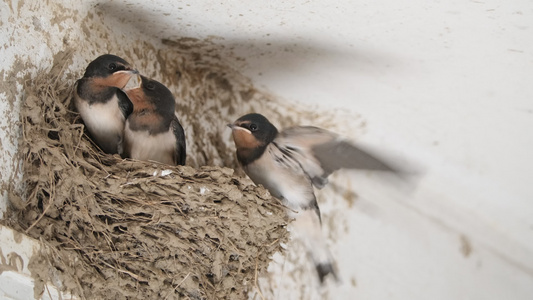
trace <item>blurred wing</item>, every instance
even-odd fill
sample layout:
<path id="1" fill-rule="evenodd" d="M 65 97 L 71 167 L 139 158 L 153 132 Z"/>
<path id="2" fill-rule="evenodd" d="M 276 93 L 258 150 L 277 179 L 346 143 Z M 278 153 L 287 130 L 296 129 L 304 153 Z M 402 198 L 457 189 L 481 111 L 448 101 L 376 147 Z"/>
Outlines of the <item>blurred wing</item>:
<path id="1" fill-rule="evenodd" d="M 288 152 L 300 162 L 302 168 L 311 179 L 313 183 L 317 188 L 321 188 L 328 182 L 327 177 L 333 172 L 341 168 L 354 169 L 360 169 L 386 171 L 395 171 L 395 169 L 375 157 L 362 149 L 343 139 L 336 134 L 326 130 L 315 127 L 307 126 L 289 128 L 281 132 L 274 141 L 278 146 Z"/>
<path id="2" fill-rule="evenodd" d="M 174 117 L 174 118 L 171 122 L 171 127 L 176 138 L 175 160 L 178 165 L 185 165 L 186 159 L 186 144 L 184 131 L 180 123 L 176 117 Z"/>

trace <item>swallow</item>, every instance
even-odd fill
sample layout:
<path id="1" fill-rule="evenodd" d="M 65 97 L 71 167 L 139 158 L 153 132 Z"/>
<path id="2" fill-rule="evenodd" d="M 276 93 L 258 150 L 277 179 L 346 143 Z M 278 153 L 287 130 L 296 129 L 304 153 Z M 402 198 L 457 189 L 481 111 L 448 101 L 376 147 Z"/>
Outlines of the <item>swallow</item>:
<path id="1" fill-rule="evenodd" d="M 150 160 L 172 165 L 185 165 L 186 159 L 186 144 L 184 131 L 175 113 L 175 100 L 168 88 L 159 82 L 140 75 L 140 85 L 135 88 L 127 90 L 126 93 L 133 105 L 133 110 L 127 119 L 125 124 L 124 155 L 127 157 L 139 160 Z"/>
<path id="2" fill-rule="evenodd" d="M 113 154 L 122 152 L 123 135 L 125 120 L 132 110 L 132 104 L 125 93 L 120 89 L 123 89 L 133 75 L 139 72 L 131 68 L 130 64 L 123 59 L 114 55 L 107 54 L 98 57 L 88 65 L 82 78 L 77 81 L 74 97 L 74 104 L 82 119 L 93 141 L 106 153 Z"/>
<path id="3" fill-rule="evenodd" d="M 320 128 L 309 126 L 299 126 L 288 128 L 280 132 L 267 118 L 260 114 L 252 113 L 241 117 L 233 123 L 228 125 L 232 130 L 232 134 L 236 148 L 237 159 L 245 172 L 255 184 L 261 184 L 275 197 L 281 200 L 284 205 L 288 207 L 289 216 L 293 218 L 293 231 L 303 242 L 314 262 L 319 280 L 321 284 L 329 273 L 337 280 L 336 269 L 326 244 L 326 240 L 322 233 L 320 212 L 313 186 L 321 190 L 328 182 L 328 176 L 335 171 L 342 168 L 388 171 L 396 171 L 393 168 L 334 133 Z"/>

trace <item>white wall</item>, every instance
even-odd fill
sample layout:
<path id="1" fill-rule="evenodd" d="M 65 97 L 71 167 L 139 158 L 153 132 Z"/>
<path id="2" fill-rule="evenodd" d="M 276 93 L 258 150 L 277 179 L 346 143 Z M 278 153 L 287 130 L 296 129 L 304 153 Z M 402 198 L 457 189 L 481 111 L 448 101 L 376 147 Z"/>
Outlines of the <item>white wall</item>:
<path id="1" fill-rule="evenodd" d="M 402 191 L 386 185 L 386 181 L 367 174 L 340 173 L 332 180 L 337 186 L 353 188 L 359 196 L 352 206 L 335 196 L 331 186 L 319 194 L 332 252 L 337 259 L 343 282 L 319 289 L 313 279 L 310 267 L 291 250 L 288 259 L 276 257 L 280 264 L 272 266 L 277 281 L 274 294 L 264 293 L 279 299 L 530 299 L 533 292 L 533 96 L 533 3 L 528 1 L 365 1 L 136 1 L 124 0 L 101 5 L 125 25 L 119 29 L 148 39 L 189 37 L 209 38 L 224 47 L 221 51 L 233 64 L 262 88 L 282 98 L 328 110 L 338 109 L 341 121 L 351 114 L 360 116 L 367 123 L 363 131 L 353 131 L 350 124 L 337 123 L 338 131 L 395 157 L 403 163 L 414 163 L 426 171 L 412 191 Z M 18 57 L 31 58 L 34 62 L 30 72 L 51 64 L 55 52 L 60 50 L 62 41 L 52 35 L 44 38 L 37 28 L 48 24 L 47 16 L 54 14 L 55 3 L 40 5 L 41 13 L 32 12 L 31 5 L 15 1 L 4 1 L 1 5 L 1 54 L 4 79 Z M 17 145 L 10 138 L 18 112 L 6 103 L 7 96 L 0 94 L 0 124 L 2 155 L 0 162 L 2 181 L 7 181 L 14 166 L 11 158 Z M 77 12 L 82 16 L 92 9 L 93 1 L 80 7 Z M 24 28 L 22 17 L 33 18 L 33 28 Z M 66 18 L 68 26 L 81 26 L 80 19 Z M 294 278 L 309 282 L 304 289 Z M 78 60 L 91 53 L 87 50 L 77 55 Z M 73 9 L 77 4 L 64 1 L 63 5 Z M 126 43 L 135 40 L 125 34 Z"/>

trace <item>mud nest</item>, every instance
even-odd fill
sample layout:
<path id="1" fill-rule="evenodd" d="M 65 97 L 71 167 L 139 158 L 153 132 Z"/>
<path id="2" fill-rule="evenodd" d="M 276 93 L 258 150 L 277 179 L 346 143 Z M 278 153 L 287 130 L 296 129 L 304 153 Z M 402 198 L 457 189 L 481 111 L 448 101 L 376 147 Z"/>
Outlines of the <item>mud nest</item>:
<path id="1" fill-rule="evenodd" d="M 23 158 L 23 173 L 24 193 L 21 198 L 12 195 L 11 200 L 13 208 L 9 225 L 42 241 L 42 252 L 30 262 L 30 269 L 36 280 L 36 296 L 44 291 L 44 283 L 51 280 L 63 290 L 86 299 L 241 299 L 256 286 L 257 276 L 265 271 L 271 257 L 288 238 L 286 212 L 277 199 L 271 197 L 263 188 L 254 186 L 248 179 L 234 176 L 233 169 L 217 167 L 173 167 L 154 163 L 129 160 L 101 153 L 84 134 L 84 128 L 70 108 L 71 82 L 65 82 L 47 73 L 27 84 L 22 111 L 22 137 L 20 147 Z"/>

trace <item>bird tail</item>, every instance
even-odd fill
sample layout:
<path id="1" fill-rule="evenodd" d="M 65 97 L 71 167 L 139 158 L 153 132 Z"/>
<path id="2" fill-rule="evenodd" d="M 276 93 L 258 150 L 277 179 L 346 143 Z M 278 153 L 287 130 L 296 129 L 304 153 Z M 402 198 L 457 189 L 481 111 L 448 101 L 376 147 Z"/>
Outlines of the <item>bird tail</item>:
<path id="1" fill-rule="evenodd" d="M 295 219 L 292 223 L 292 230 L 293 236 L 302 241 L 309 255 L 312 259 L 316 269 L 318 277 L 321 283 L 323 283 L 327 275 L 331 274 L 336 281 L 338 280 L 335 264 L 328 249 L 324 235 L 323 235 L 319 216 L 314 210 L 308 209 L 310 210 L 302 210 L 295 215 Z"/>
<path id="2" fill-rule="evenodd" d="M 327 262 L 315 264 L 316 269 L 320 282 L 323 283 L 327 275 L 331 274 L 336 281 L 338 281 L 338 277 L 334 265 L 332 261 Z"/>

